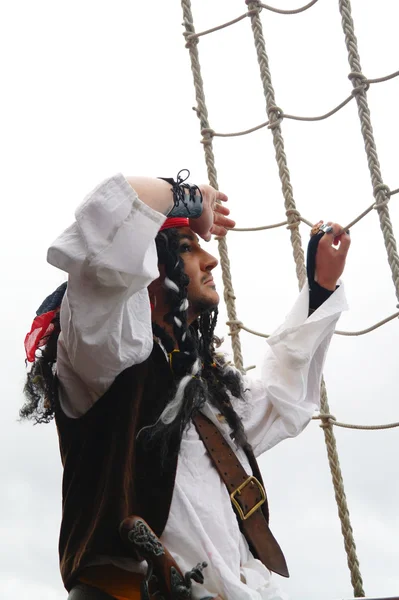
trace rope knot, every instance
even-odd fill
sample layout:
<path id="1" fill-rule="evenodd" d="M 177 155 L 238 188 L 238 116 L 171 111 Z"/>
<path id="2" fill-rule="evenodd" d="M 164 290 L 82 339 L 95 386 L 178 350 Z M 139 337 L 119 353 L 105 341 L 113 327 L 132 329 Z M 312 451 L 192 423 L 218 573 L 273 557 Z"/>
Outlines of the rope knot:
<path id="1" fill-rule="evenodd" d="M 335 416 L 331 414 L 327 413 L 323 413 L 313 418 L 318 419 L 319 419 L 323 422 L 319 426 L 324 429 L 331 428 L 336 420 Z"/>
<path id="2" fill-rule="evenodd" d="M 230 336 L 237 334 L 242 328 L 243 327 L 243 323 L 239 320 L 235 319 L 236 320 L 231 320 L 226 322 L 230 329 L 230 332 L 227 334 Z"/>
<path id="3" fill-rule="evenodd" d="M 366 77 L 361 72 L 353 71 L 347 77 L 353 82 L 354 86 L 351 93 L 354 97 L 358 94 L 367 92 L 370 86 L 370 85 Z M 359 80 L 359 82 L 356 86 L 357 81 L 355 80 Z"/>
<path id="4" fill-rule="evenodd" d="M 203 138 L 200 140 L 203 145 L 210 145 L 212 144 L 212 140 L 214 136 L 215 132 L 212 128 L 202 128 L 201 131 Z"/>
<path id="5" fill-rule="evenodd" d="M 273 105 L 268 108 L 268 111 L 269 123 L 267 127 L 270 129 L 272 129 L 276 127 L 280 124 L 284 117 L 284 114 L 281 108 L 275 105 Z"/>
<path id="6" fill-rule="evenodd" d="M 245 4 L 248 6 L 252 4 L 253 8 L 249 9 L 247 14 L 250 15 L 260 13 L 262 10 L 262 6 L 260 0 L 245 0 Z"/>
<path id="7" fill-rule="evenodd" d="M 197 34 L 195 32 L 193 33 L 184 32 L 183 35 L 185 37 L 186 41 L 185 47 L 188 48 L 189 48 L 199 43 L 199 38 Z"/>
<path id="8" fill-rule="evenodd" d="M 286 214 L 288 222 L 287 226 L 286 228 L 290 230 L 300 227 L 299 226 L 301 218 L 300 212 L 296 209 L 287 209 Z"/>
<path id="9" fill-rule="evenodd" d="M 380 183 L 375 186 L 373 190 L 374 197 L 376 198 L 376 204 L 372 207 L 376 210 L 386 206 L 389 203 L 391 195 L 391 191 L 389 187 L 385 184 L 384 183 Z M 377 200 L 377 196 L 378 192 L 383 192 L 385 196 L 385 199 L 380 201 Z"/>

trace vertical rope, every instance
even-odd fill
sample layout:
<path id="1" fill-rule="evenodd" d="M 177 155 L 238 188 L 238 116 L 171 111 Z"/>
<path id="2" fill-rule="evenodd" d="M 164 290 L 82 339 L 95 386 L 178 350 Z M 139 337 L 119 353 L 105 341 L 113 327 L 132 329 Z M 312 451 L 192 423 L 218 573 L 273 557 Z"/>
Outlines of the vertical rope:
<path id="1" fill-rule="evenodd" d="M 296 208 L 287 163 L 280 123 L 282 110 L 277 107 L 271 77 L 260 15 L 260 8 L 258 0 L 246 0 L 249 7 L 251 23 L 266 103 L 266 108 L 273 136 L 273 140 L 282 187 L 286 212 L 291 233 L 291 240 L 299 285 L 301 289 L 306 281 L 305 263 L 300 234 L 298 229 L 299 221 L 299 213 Z M 364 596 L 358 558 L 356 553 L 356 549 L 344 487 L 337 449 L 335 435 L 331 426 L 323 425 L 329 463 L 343 536 L 348 565 L 350 571 L 355 597 Z M 323 379 L 321 389 L 321 414 L 329 414 L 329 408 L 326 387 Z"/>
<path id="2" fill-rule="evenodd" d="M 352 81 L 354 94 L 356 98 L 361 127 L 373 189 L 373 193 L 376 201 L 376 209 L 379 215 L 380 223 L 396 293 L 399 301 L 399 258 L 388 207 L 389 197 L 389 188 L 383 182 L 370 116 L 366 93 L 369 86 L 365 81 L 365 77 L 362 73 L 356 37 L 354 30 L 354 24 L 351 14 L 351 7 L 350 0 L 339 0 L 339 6 L 348 54 L 348 60 L 351 70 L 349 77 Z"/>
<path id="3" fill-rule="evenodd" d="M 326 418 L 322 423 L 329 464 L 339 516 L 341 524 L 341 529 L 344 540 L 344 545 L 347 556 L 347 561 L 351 577 L 351 581 L 354 592 L 354 596 L 361 598 L 365 596 L 359 562 L 357 555 L 356 548 L 344 486 L 337 448 L 335 435 L 333 431 L 333 426 Z M 330 413 L 327 392 L 324 379 L 323 377 L 321 389 L 321 415 Z"/>
<path id="4" fill-rule="evenodd" d="M 235 366 L 242 372 L 244 372 L 243 359 L 239 334 L 240 328 L 234 323 L 238 321 L 235 304 L 235 296 L 232 282 L 230 264 L 228 253 L 226 237 L 219 237 L 218 243 L 224 288 L 224 299 L 226 304 L 231 333 L 233 353 Z M 199 118 L 201 131 L 209 129 L 208 114 L 205 100 L 204 89 L 197 46 L 198 44 L 198 38 L 187 40 L 187 44 L 189 51 L 197 104 L 197 114 Z M 210 184 L 216 189 L 218 189 L 217 177 L 211 135 L 205 132 L 203 141 L 206 165 Z M 181 0 L 185 30 L 185 36 L 195 33 L 190 0 Z"/>
<path id="5" fill-rule="evenodd" d="M 276 106 L 274 90 L 272 83 L 269 63 L 264 40 L 261 20 L 259 15 L 260 9 L 257 2 L 248 2 L 251 22 L 257 54 L 263 88 L 266 101 L 266 110 L 269 121 L 269 127 L 272 132 L 276 158 L 278 166 L 287 218 L 291 236 L 291 241 L 296 268 L 296 271 L 300 290 L 305 285 L 306 279 L 306 273 L 304 255 L 299 229 L 300 215 L 296 208 L 284 146 L 280 123 L 281 121 L 281 110 Z"/>

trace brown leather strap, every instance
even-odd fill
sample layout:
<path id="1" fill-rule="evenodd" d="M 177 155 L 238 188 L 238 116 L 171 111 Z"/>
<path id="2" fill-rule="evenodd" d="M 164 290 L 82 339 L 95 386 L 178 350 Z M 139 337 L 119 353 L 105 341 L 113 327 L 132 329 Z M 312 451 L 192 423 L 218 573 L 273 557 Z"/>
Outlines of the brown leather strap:
<path id="1" fill-rule="evenodd" d="M 261 506 L 267 502 L 266 495 L 261 482 L 248 475 L 235 454 L 217 427 L 206 417 L 199 412 L 193 420 L 198 433 L 204 444 L 220 476 L 227 488 L 241 529 L 253 553 L 268 569 L 285 577 L 290 577 L 284 556 L 281 549 L 270 530 Z"/>

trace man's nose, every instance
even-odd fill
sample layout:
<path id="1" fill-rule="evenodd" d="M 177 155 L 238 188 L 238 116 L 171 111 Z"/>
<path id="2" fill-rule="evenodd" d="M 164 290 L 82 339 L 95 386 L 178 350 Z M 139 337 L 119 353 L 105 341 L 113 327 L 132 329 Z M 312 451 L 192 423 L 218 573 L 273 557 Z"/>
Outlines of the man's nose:
<path id="1" fill-rule="evenodd" d="M 218 264 L 218 259 L 205 251 L 203 251 L 202 263 L 201 267 L 202 266 L 203 270 L 210 271 L 214 269 Z"/>

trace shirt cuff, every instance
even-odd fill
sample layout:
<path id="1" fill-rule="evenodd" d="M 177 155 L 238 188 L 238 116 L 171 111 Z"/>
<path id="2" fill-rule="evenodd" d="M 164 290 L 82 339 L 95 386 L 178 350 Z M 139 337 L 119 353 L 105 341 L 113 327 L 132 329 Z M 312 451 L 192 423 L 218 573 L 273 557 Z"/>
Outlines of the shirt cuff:
<path id="1" fill-rule="evenodd" d="M 309 289 L 307 284 L 303 287 L 293 307 L 280 327 L 267 339 L 267 343 L 272 346 L 285 337 L 290 335 L 295 331 L 303 327 L 307 328 L 311 324 L 325 319 L 333 318 L 340 315 L 340 313 L 348 309 L 343 282 L 340 279 L 338 288 L 324 301 L 316 311 L 309 316 Z"/>

